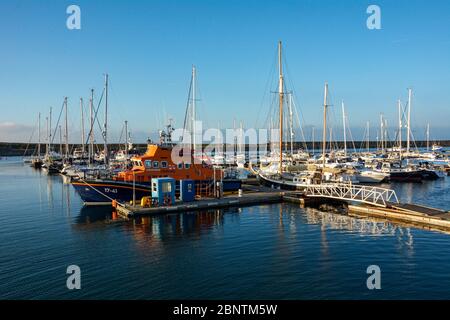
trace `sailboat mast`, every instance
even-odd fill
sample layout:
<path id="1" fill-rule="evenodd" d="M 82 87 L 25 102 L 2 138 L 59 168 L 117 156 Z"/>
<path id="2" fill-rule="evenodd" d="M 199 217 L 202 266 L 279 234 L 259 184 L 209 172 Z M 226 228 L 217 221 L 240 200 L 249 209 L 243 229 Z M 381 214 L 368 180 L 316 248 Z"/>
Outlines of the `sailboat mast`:
<path id="1" fill-rule="evenodd" d="M 125 153 L 128 158 L 128 145 L 129 147 L 128 143 L 129 139 L 128 141 L 128 122 L 129 121 L 125 120 L 125 138 L 126 136 L 125 141 Z"/>
<path id="2" fill-rule="evenodd" d="M 282 169 L 283 153 L 282 155 L 283 133 L 283 83 L 282 62 L 282 45 L 281 41 L 279 41 L 278 46 L 278 52 L 279 74 L 279 124 L 280 128 L 279 141 L 279 150 L 280 154 L 279 163 L 279 173 L 281 174 L 282 173 Z"/>
<path id="3" fill-rule="evenodd" d="M 291 156 L 293 153 L 294 133 L 293 128 L 293 118 L 292 101 L 292 93 L 293 92 L 289 93 L 289 106 L 290 124 L 290 150 Z"/>
<path id="4" fill-rule="evenodd" d="M 344 101 L 342 101 L 342 111 L 343 125 L 343 129 L 344 147 L 344 156 L 347 157 L 347 148 L 346 131 L 346 123 L 345 112 Z"/>
<path id="5" fill-rule="evenodd" d="M 327 123 L 326 124 L 327 113 L 327 109 L 328 89 L 328 83 L 325 83 L 324 96 L 324 103 L 323 122 L 323 129 L 322 154 L 322 159 L 323 169 L 325 166 L 325 162 L 326 144 L 326 139 L 327 131 L 326 127 Z"/>
<path id="6" fill-rule="evenodd" d="M 398 103 L 398 108 L 399 126 L 399 145 L 398 143 L 399 148 L 400 160 L 402 156 L 402 117 L 401 102 L 399 98 Z"/>
<path id="7" fill-rule="evenodd" d="M 240 125 L 240 133 L 239 150 L 239 154 L 242 154 L 242 149 L 244 142 L 245 144 L 244 138 L 243 123 L 241 120 Z M 245 155 L 245 152 L 244 153 Z"/>
<path id="8" fill-rule="evenodd" d="M 68 109 L 67 103 L 68 99 L 66 96 L 64 100 L 65 112 L 65 154 L 66 160 L 69 156 L 69 151 L 68 134 Z"/>
<path id="9" fill-rule="evenodd" d="M 46 155 L 50 154 L 49 153 L 49 119 L 50 118 L 46 117 L 46 141 L 47 139 L 46 144 Z"/>
<path id="10" fill-rule="evenodd" d="M 105 164 L 108 164 L 108 132 L 107 134 L 108 126 L 108 74 L 105 74 L 105 114 L 104 133 L 104 157 Z"/>
<path id="11" fill-rule="evenodd" d="M 82 148 L 82 152 L 83 158 L 85 155 L 85 136 L 84 119 L 84 115 L 83 102 L 83 98 L 80 98 L 80 102 L 81 120 L 81 130 Z"/>
<path id="12" fill-rule="evenodd" d="M 388 138 L 387 133 L 388 135 L 387 128 L 388 128 L 387 119 L 385 118 L 383 122 L 384 138 L 385 145 L 387 149 L 388 143 Z"/>
<path id="13" fill-rule="evenodd" d="M 430 128 L 429 123 L 427 123 L 427 129 L 426 134 L 427 142 L 426 146 L 428 152 L 429 150 L 429 144 Z"/>
<path id="14" fill-rule="evenodd" d="M 312 130 L 312 149 L 314 155 L 315 145 L 315 128 L 313 125 Z"/>
<path id="15" fill-rule="evenodd" d="M 383 119 L 383 115 L 381 112 L 380 117 L 380 126 L 381 142 L 381 152 L 384 153 L 384 147 L 385 149 L 384 140 L 384 130 Z"/>
<path id="16" fill-rule="evenodd" d="M 369 152 L 370 146 L 370 123 L 371 122 L 367 121 L 367 131 L 366 146 L 367 152 Z"/>
<path id="17" fill-rule="evenodd" d="M 38 155 L 38 159 L 40 159 L 41 147 L 41 114 L 39 111 L 38 118 L 38 153 L 37 151 Z"/>
<path id="18" fill-rule="evenodd" d="M 49 120 L 49 135 L 48 152 L 52 151 L 51 150 L 52 138 L 52 107 L 50 107 Z"/>
<path id="19" fill-rule="evenodd" d="M 93 105 L 94 89 L 91 89 L 91 94 L 89 106 L 90 112 L 90 126 L 89 143 L 90 141 L 89 148 L 89 162 L 92 163 L 93 163 L 94 155 L 94 124 Z"/>
<path id="20" fill-rule="evenodd" d="M 238 141 L 238 136 L 236 135 L 234 135 L 233 140 L 233 151 L 234 161 L 236 161 L 237 151 L 238 145 L 237 147 Z M 236 133 L 236 118 L 233 118 L 233 132 Z"/>
<path id="21" fill-rule="evenodd" d="M 407 150 L 408 155 L 410 151 L 410 131 L 411 133 L 410 124 L 411 106 L 411 101 L 412 91 L 410 87 L 408 90 L 408 102 L 407 127 L 408 131 L 407 132 Z"/>
<path id="22" fill-rule="evenodd" d="M 192 150 L 195 155 L 196 141 L 196 125 L 195 121 L 196 117 L 196 69 L 194 65 L 192 67 Z"/>
<path id="23" fill-rule="evenodd" d="M 58 126 L 59 130 L 59 150 L 60 148 L 59 152 L 62 157 L 63 152 L 62 141 L 62 129 L 61 125 Z"/>

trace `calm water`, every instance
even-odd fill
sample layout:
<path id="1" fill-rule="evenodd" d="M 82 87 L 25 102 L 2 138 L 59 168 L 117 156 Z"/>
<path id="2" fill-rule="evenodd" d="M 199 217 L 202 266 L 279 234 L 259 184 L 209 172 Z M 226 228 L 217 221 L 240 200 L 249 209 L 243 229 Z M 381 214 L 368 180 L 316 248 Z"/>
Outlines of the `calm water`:
<path id="1" fill-rule="evenodd" d="M 85 208 L 71 186 L 66 184 L 60 176 L 49 176 L 23 165 L 19 159 L 0 160 L 0 298 L 47 299 L 83 298 L 88 299 L 190 299 L 198 298 L 215 299 L 334 299 L 379 298 L 386 299 L 423 298 L 450 299 L 450 235 L 391 224 L 347 217 L 310 209 L 301 209 L 291 204 L 273 205 L 195 213 L 176 214 L 128 221 L 119 220 L 106 208 Z M 401 198 L 450 210 L 450 178 L 444 178 L 436 182 L 394 185 Z M 66 267 L 73 264 L 80 265 L 82 290 L 70 291 L 66 288 Z M 380 265 L 382 290 L 370 291 L 366 288 L 366 267 L 373 264 Z"/>

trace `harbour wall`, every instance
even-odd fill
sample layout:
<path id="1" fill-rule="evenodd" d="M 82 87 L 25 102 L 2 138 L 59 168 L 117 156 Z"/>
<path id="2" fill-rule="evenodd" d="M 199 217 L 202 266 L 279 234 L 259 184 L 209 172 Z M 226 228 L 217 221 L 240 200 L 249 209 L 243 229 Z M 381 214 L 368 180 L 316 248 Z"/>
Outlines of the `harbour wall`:
<path id="1" fill-rule="evenodd" d="M 0 156 L 29 156 L 35 154 L 37 149 L 37 143 L 22 143 L 0 142 Z M 355 146 L 357 151 L 361 150 L 364 151 L 367 146 L 366 141 L 354 141 L 354 146 L 352 142 L 347 142 L 347 149 L 351 152 Z M 306 142 L 294 142 L 293 146 L 295 150 L 307 147 L 310 151 L 313 147 L 313 143 L 310 141 Z M 118 150 L 123 147 L 123 144 L 108 144 L 110 150 Z M 344 145 L 343 141 L 333 142 L 333 148 L 343 149 Z M 436 142 L 445 147 L 450 147 L 450 140 L 442 140 Z M 134 144 L 135 147 L 142 152 L 146 150 L 146 144 Z M 420 148 L 426 147 L 426 141 L 416 141 L 415 145 Z M 369 144 L 370 149 L 379 147 L 379 142 L 375 141 L 371 141 Z M 322 145 L 320 141 L 315 141 L 314 146 L 315 150 L 320 150 Z M 95 144 L 95 150 L 103 150 L 103 144 Z M 81 146 L 78 144 L 70 144 L 69 146 L 71 150 Z M 53 150 L 59 150 L 59 144 L 53 144 Z M 42 153 L 45 152 L 45 144 L 41 144 L 41 149 Z M 388 142 L 387 147 L 392 147 L 396 143 Z M 249 150 L 250 145 L 246 145 L 244 149 Z M 288 142 L 286 148 L 290 149 L 290 143 Z M 329 143 L 327 143 L 327 148 L 329 148 Z M 225 146 L 222 150 L 226 150 Z M 266 150 L 270 150 L 269 146 Z M 412 148 L 415 146 L 412 143 Z M 404 143 L 405 148 L 406 143 Z"/>

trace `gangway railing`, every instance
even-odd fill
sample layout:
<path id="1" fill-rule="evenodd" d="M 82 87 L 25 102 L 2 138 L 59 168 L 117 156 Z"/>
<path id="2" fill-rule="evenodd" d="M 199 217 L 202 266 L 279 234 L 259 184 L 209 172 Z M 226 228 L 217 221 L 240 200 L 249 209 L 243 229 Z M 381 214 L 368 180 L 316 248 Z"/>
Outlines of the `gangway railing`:
<path id="1" fill-rule="evenodd" d="M 397 196 L 394 190 L 380 187 L 363 185 L 357 185 L 349 183 L 322 183 L 324 184 L 310 185 L 306 186 L 306 195 L 310 197 L 322 197 L 350 201 L 360 202 L 382 207 L 387 207 L 389 203 L 399 203 Z"/>

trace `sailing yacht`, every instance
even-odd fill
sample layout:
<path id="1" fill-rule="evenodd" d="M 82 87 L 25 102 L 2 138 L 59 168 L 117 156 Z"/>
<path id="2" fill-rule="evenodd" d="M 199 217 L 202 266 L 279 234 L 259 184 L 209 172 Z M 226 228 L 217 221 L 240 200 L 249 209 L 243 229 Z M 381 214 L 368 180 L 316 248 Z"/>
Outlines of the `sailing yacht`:
<path id="1" fill-rule="evenodd" d="M 322 169 L 317 165 L 307 165 L 307 161 L 299 161 L 305 160 L 304 154 L 298 152 L 297 156 L 283 152 L 283 124 L 284 120 L 283 109 L 285 103 L 284 98 L 287 93 L 284 87 L 284 80 L 282 64 L 282 46 L 281 41 L 278 44 L 278 69 L 279 73 L 278 82 L 279 122 L 279 139 L 278 150 L 272 150 L 270 157 L 265 161 L 269 162 L 265 165 L 261 162 L 259 168 L 254 168 L 251 162 L 249 166 L 250 169 L 260 180 L 264 184 L 274 188 L 294 190 L 303 190 L 308 184 L 315 183 L 320 183 L 325 180 L 329 182 L 336 181 L 342 182 L 349 178 L 344 174 L 343 170 L 329 168 L 325 168 L 325 148 L 323 154 L 323 158 Z M 326 127 L 326 111 L 328 95 L 328 84 L 325 84 L 324 109 L 324 127 Z M 323 147 L 326 147 L 325 136 Z"/>
<path id="2" fill-rule="evenodd" d="M 40 169 L 41 168 L 43 164 L 43 160 L 41 157 L 41 113 L 39 113 L 38 118 L 38 137 L 37 154 L 35 158 L 34 156 L 31 160 L 31 166 L 36 169 Z"/>

